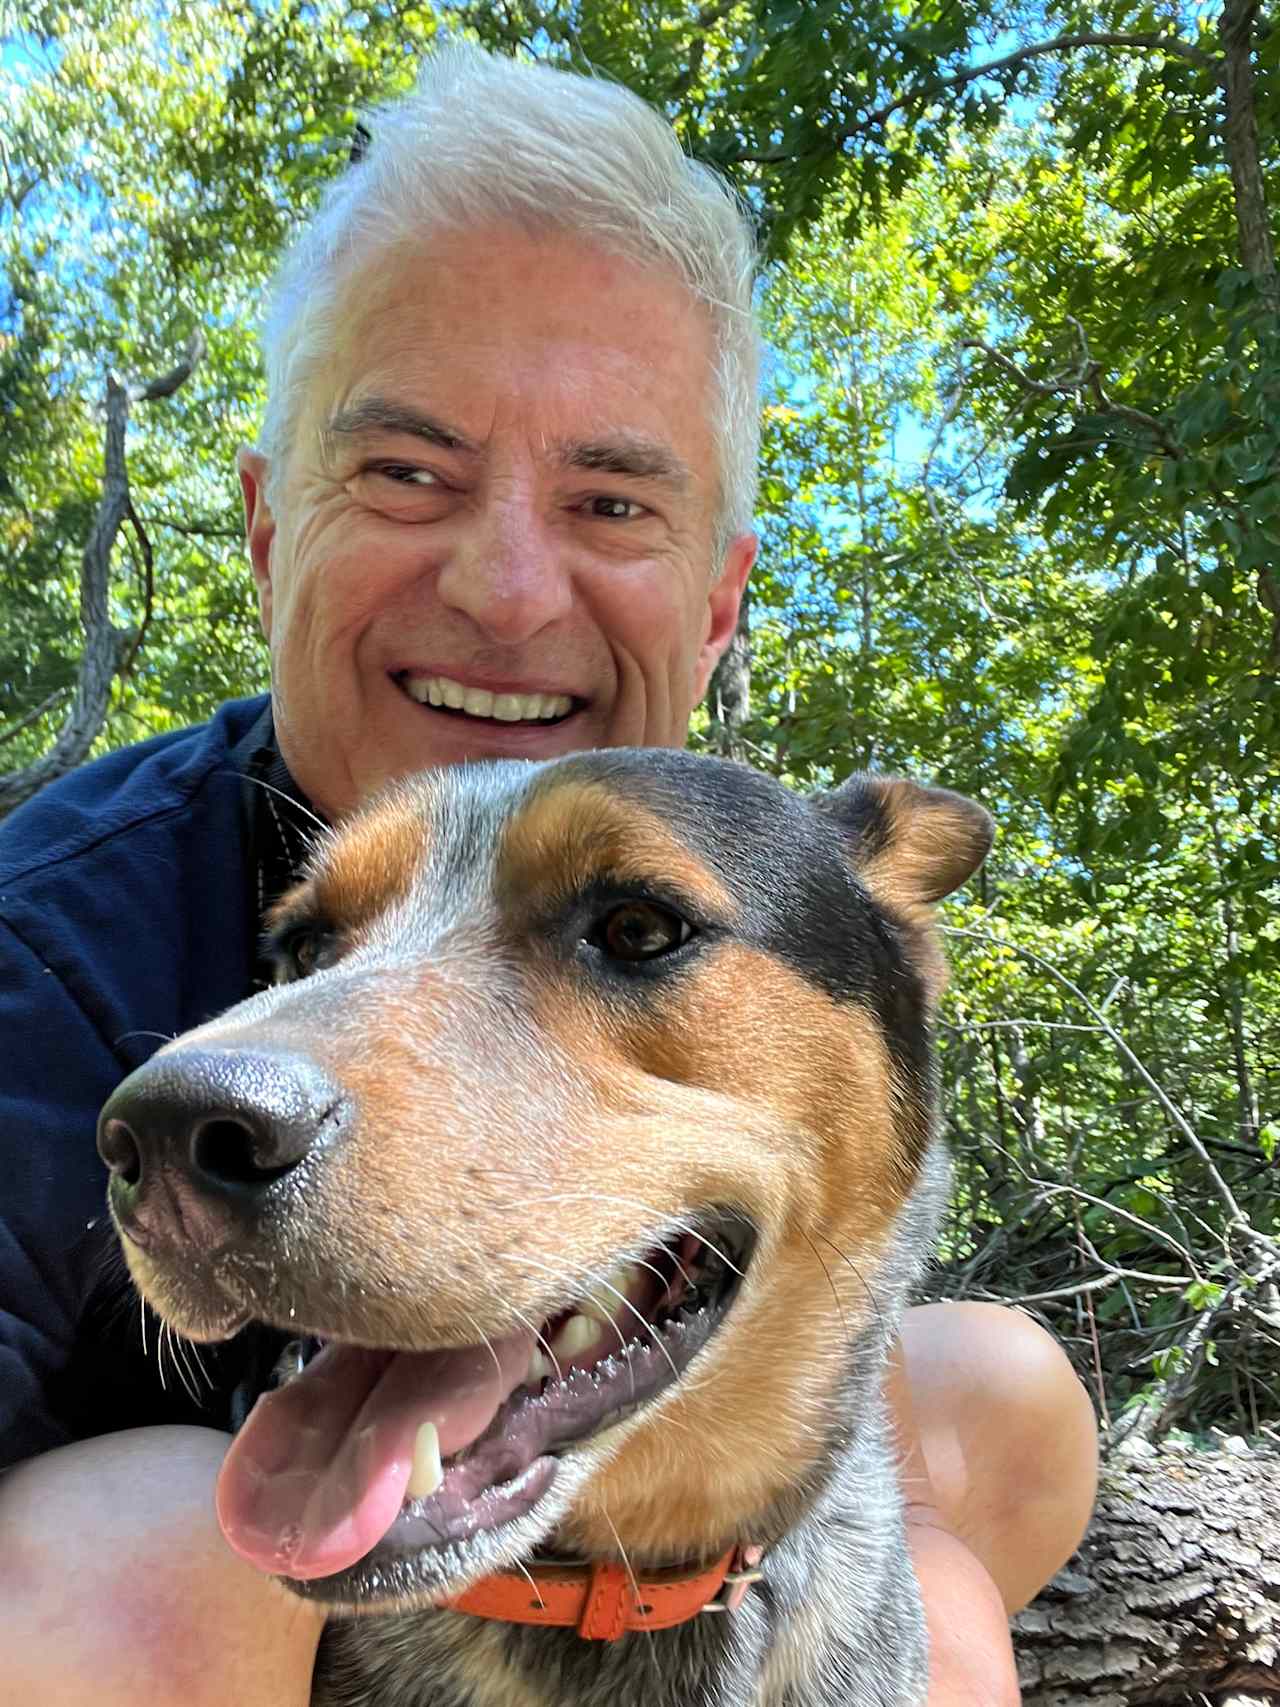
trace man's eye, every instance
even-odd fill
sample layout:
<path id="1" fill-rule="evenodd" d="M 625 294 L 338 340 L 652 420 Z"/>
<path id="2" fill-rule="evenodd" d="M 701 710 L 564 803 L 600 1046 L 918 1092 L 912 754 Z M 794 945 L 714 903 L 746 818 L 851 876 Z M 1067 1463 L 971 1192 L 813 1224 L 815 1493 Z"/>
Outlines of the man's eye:
<path id="1" fill-rule="evenodd" d="M 604 496 L 597 496 L 590 500 L 587 507 L 591 516 L 606 519 L 633 520 L 646 513 L 644 507 L 636 502 L 620 498 Z"/>
<path id="2" fill-rule="evenodd" d="M 431 487 L 439 485 L 438 477 L 431 471 L 420 466 L 396 464 L 379 464 L 370 471 L 382 475 L 398 484 Z"/>

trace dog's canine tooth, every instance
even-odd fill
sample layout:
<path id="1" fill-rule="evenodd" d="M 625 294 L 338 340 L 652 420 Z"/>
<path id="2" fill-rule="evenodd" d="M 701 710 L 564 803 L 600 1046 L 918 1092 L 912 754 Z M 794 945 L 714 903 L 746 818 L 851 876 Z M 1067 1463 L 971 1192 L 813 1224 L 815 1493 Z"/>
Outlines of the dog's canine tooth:
<path id="1" fill-rule="evenodd" d="M 416 1434 L 411 1472 L 406 1492 L 410 1498 L 419 1499 L 427 1498 L 438 1489 L 443 1480 L 443 1471 L 440 1453 L 438 1429 L 434 1423 L 428 1421 L 421 1424 Z"/>
<path id="2" fill-rule="evenodd" d="M 270 1381 L 270 1386 L 277 1389 L 285 1386 L 295 1379 L 302 1373 L 307 1361 L 307 1346 L 304 1340 L 298 1338 L 287 1343 L 280 1353 L 272 1370 Z"/>
<path id="3" fill-rule="evenodd" d="M 535 1346 L 531 1353 L 529 1367 L 525 1384 L 536 1388 L 546 1377 L 555 1375 L 555 1367 L 539 1346 Z"/>

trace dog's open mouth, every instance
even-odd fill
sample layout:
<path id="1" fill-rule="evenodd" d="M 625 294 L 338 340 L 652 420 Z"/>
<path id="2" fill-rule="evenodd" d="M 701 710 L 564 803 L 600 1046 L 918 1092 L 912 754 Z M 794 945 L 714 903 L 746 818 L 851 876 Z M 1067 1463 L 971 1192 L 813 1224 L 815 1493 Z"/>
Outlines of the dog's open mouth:
<path id="1" fill-rule="evenodd" d="M 334 1340 L 274 1338 L 275 1363 L 225 1462 L 218 1486 L 219 1519 L 232 1546 L 260 1568 L 288 1579 L 296 1590 L 324 1600 L 356 1602 L 407 1592 L 445 1594 L 502 1554 L 553 1488 L 561 1456 L 579 1452 L 625 1422 L 674 1384 L 724 1321 L 750 1260 L 756 1234 L 742 1217 L 718 1211 L 698 1220 L 599 1281 L 589 1294 L 532 1328 L 461 1348 L 427 1351 L 371 1349 Z"/>

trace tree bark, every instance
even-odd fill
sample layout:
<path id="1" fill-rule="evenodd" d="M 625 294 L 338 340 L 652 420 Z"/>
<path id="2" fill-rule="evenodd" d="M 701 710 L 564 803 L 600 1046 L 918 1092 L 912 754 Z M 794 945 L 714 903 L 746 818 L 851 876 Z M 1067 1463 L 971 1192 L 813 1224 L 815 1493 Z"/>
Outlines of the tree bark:
<path id="1" fill-rule="evenodd" d="M 1220 18 L 1219 31 L 1224 53 L 1222 80 L 1225 102 L 1224 144 L 1233 184 L 1240 257 L 1272 314 L 1280 318 L 1280 285 L 1260 157 L 1253 60 L 1253 32 L 1259 8 L 1256 0 L 1226 0 Z"/>
<path id="2" fill-rule="evenodd" d="M 189 340 L 184 358 L 172 370 L 148 383 L 129 389 L 112 374 L 107 375 L 103 491 L 94 525 L 82 555 L 80 582 L 80 618 L 85 640 L 73 704 L 51 749 L 26 767 L 0 775 L 0 818 L 51 782 L 77 767 L 88 755 L 109 711 L 112 683 L 118 673 L 127 673 L 138 651 L 149 619 L 152 588 L 151 549 L 130 500 L 125 450 L 130 401 L 152 401 L 171 396 L 192 373 L 206 351 L 203 334 L 197 330 Z M 109 606 L 111 557 L 118 531 L 128 518 L 141 542 L 147 568 L 147 611 L 138 630 L 120 630 L 111 623 Z"/>
<path id="3" fill-rule="evenodd" d="M 710 747 L 722 757 L 745 760 L 747 754 L 742 738 L 742 730 L 750 714 L 751 658 L 749 619 L 750 584 L 744 590 L 734 636 L 713 672 L 707 697 L 711 720 Z"/>
<path id="4" fill-rule="evenodd" d="M 108 713 L 112 681 L 132 638 L 111 624 L 108 601 L 111 551 L 117 534 L 130 508 L 124 449 L 130 394 L 113 375 L 108 375 L 103 494 L 91 534 L 82 556 L 80 587 L 80 617 L 86 639 L 73 706 L 51 749 L 30 765 L 0 777 L 0 815 L 7 813 L 45 785 L 75 768 L 87 755 Z"/>
<path id="5" fill-rule="evenodd" d="M 1137 1445 L 1107 1456 L 1095 1519 L 1079 1551 L 1031 1606 L 1014 1619 L 1014 1636 L 1025 1707 L 1244 1707 L 1245 1703 L 1280 1703 L 1280 1453 L 1235 1443 L 1235 1449 L 1209 1452 Z"/>

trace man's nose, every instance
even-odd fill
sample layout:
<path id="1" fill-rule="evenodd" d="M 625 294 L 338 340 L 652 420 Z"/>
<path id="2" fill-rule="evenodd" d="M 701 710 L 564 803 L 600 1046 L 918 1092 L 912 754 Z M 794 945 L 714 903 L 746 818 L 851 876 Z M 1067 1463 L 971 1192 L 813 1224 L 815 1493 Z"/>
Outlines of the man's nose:
<path id="1" fill-rule="evenodd" d="M 349 1097 L 321 1066 L 303 1055 L 270 1050 L 192 1050 L 157 1056 L 129 1076 L 105 1104 L 98 1124 L 98 1150 L 111 1172 L 110 1202 L 123 1227 L 138 1244 L 224 1238 L 231 1223 L 253 1222 L 263 1211 L 271 1188 L 340 1136 L 352 1111 Z"/>
<path id="2" fill-rule="evenodd" d="M 573 597 L 571 576 L 564 559 L 564 548 L 530 500 L 519 497 L 489 502 L 472 520 L 441 570 L 438 581 L 439 596 L 446 605 L 465 614 L 496 644 L 521 645 L 569 613 Z"/>

